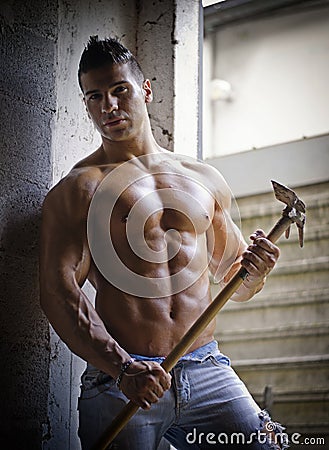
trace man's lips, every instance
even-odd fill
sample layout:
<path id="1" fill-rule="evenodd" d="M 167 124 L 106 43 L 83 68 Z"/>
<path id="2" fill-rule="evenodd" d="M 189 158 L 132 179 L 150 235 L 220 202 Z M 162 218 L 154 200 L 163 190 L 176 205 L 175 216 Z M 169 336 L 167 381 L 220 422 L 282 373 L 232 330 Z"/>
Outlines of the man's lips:
<path id="1" fill-rule="evenodd" d="M 104 122 L 104 126 L 106 126 L 110 127 L 118 125 L 124 122 L 126 120 L 123 118 L 114 118 L 116 119 L 106 120 L 108 121 Z"/>

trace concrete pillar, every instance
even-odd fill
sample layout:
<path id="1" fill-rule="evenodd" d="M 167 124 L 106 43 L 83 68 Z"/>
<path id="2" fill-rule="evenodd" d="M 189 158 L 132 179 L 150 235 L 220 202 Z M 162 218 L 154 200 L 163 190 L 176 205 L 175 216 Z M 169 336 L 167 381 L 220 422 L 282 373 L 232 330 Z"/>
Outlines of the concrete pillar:
<path id="1" fill-rule="evenodd" d="M 55 42 L 57 38 L 57 3 L 50 1 L 42 0 L 33 2 L 33 9 L 28 2 L 21 2 L 16 9 L 13 1 L 2 1 L 0 8 L 0 115 L 1 131 L 0 152 L 1 202 L 0 211 L 0 231 L 1 235 L 0 254 L 1 275 L 0 326 L 1 331 L 0 410 L 1 420 L 0 449 L 41 449 L 41 424 L 47 422 L 47 395 L 49 384 L 48 372 L 49 356 L 48 350 L 49 338 L 48 325 L 39 307 L 38 292 L 38 241 L 41 203 L 51 184 L 51 127 L 54 121 L 56 105 L 55 73 Z"/>
<path id="2" fill-rule="evenodd" d="M 200 42 L 200 14 L 201 2 L 197 0 L 154 0 L 150 8 L 150 3 L 145 0 L 139 2 L 136 50 L 137 56 L 141 63 L 146 76 L 152 81 L 154 92 L 154 102 L 149 106 L 152 128 L 158 143 L 169 150 L 196 157 L 198 152 L 199 133 L 198 129 L 199 119 L 199 68 L 201 47 Z"/>
<path id="3" fill-rule="evenodd" d="M 201 86 L 202 68 L 202 44 L 203 28 L 202 16 L 203 12 L 200 0 L 181 0 L 176 2 L 176 20 L 174 38 L 175 75 L 174 96 L 174 140 L 175 152 L 187 155 L 193 157 L 202 157 L 201 140 L 201 130 L 202 120 L 201 116 L 202 90 L 198 88 Z"/>
<path id="4" fill-rule="evenodd" d="M 195 156 L 197 152 L 197 120 L 198 26 L 198 1 L 164 1 L 128 0 L 119 3 L 115 0 L 57 0 L 36 0 L 31 3 L 23 2 L 15 9 L 13 1 L 5 0 L 0 5 L 0 117 L 3 135 L 0 145 L 1 207 L 1 232 L 0 263 L 4 282 L 1 290 L 0 313 L 2 367 L 0 373 L 1 422 L 0 447 L 15 450 L 63 449 L 76 450 L 80 448 L 76 433 L 77 417 L 76 408 L 80 374 L 83 365 L 80 360 L 72 355 L 49 326 L 39 306 L 38 291 L 38 245 L 41 204 L 48 190 L 68 172 L 75 162 L 95 150 L 100 141 L 85 113 L 77 82 L 77 66 L 83 47 L 92 33 L 101 36 L 115 35 L 138 56 L 146 75 L 152 80 L 156 99 L 150 107 L 151 122 L 157 141 L 165 147 L 180 153 L 188 152 Z"/>

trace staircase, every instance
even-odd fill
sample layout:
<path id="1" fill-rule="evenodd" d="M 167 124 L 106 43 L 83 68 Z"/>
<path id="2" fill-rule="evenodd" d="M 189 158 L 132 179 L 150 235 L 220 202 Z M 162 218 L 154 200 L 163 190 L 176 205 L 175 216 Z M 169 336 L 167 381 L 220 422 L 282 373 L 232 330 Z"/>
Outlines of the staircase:
<path id="1" fill-rule="evenodd" d="M 229 302 L 219 314 L 216 333 L 222 351 L 230 356 L 233 366 L 259 404 L 269 410 L 273 418 L 286 426 L 288 434 L 299 433 L 299 445 L 292 443 L 291 448 L 296 449 L 308 442 L 313 450 L 329 448 L 329 270 L 329 183 L 299 187 L 295 190 L 307 205 L 304 249 L 298 246 L 298 235 L 295 225 L 291 230 L 289 241 L 282 236 L 278 242 L 281 252 L 279 262 L 268 278 L 264 289 L 249 302 L 241 303 Z M 252 231 L 260 227 L 268 232 L 280 215 L 283 205 L 276 201 L 272 192 L 238 199 L 238 209 L 233 210 L 233 216 L 247 240 Z M 213 284 L 213 295 L 219 289 Z"/>

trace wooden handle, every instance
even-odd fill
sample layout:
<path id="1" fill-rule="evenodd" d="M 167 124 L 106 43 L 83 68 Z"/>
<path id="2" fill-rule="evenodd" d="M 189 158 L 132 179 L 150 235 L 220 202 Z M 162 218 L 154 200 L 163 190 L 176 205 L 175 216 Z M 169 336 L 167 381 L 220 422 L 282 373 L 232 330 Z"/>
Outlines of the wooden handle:
<path id="1" fill-rule="evenodd" d="M 273 227 L 268 234 L 267 237 L 272 243 L 276 242 L 281 235 L 287 230 L 293 221 L 287 215 L 283 215 Z"/>
<path id="2" fill-rule="evenodd" d="M 136 404 L 131 401 L 129 401 L 123 408 L 120 412 L 114 419 L 107 429 L 105 431 L 97 443 L 93 450 L 106 450 L 110 444 L 118 434 L 125 426 L 138 410 L 140 408 Z"/>
<path id="3" fill-rule="evenodd" d="M 186 352 L 205 329 L 227 302 L 242 283 L 248 273 L 242 266 L 237 273 L 215 298 L 182 338 L 161 364 L 161 365 L 167 373 L 175 366 L 178 361 Z M 117 435 L 125 426 L 138 409 L 137 405 L 130 401 L 115 418 L 106 430 L 96 446 L 93 450 L 106 450 L 107 446 L 112 442 Z M 267 239 L 274 243 L 285 231 L 291 225 L 292 221 L 288 216 L 282 216 L 267 235 Z"/>

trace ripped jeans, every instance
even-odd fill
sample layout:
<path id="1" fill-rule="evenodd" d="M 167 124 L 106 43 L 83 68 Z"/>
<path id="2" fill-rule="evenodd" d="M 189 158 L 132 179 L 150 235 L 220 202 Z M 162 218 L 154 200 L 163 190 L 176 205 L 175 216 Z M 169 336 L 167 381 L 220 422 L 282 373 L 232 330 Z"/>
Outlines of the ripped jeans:
<path id="1" fill-rule="evenodd" d="M 140 409 L 116 438 L 109 448 L 124 450 L 153 450 L 169 448 L 163 437 L 178 450 L 217 449 L 231 449 L 270 450 L 280 448 L 275 445 L 275 439 L 271 439 L 266 431 L 275 431 L 280 434 L 283 429 L 279 424 L 271 422 L 267 413 L 261 410 L 254 401 L 243 383 L 231 367 L 229 359 L 219 351 L 217 341 L 212 341 L 180 359 L 171 372 L 172 378 L 172 386 L 157 403 L 152 405 L 151 410 L 147 411 Z M 114 379 L 89 365 L 82 377 L 81 396 L 79 400 L 79 435 L 83 450 L 90 450 L 127 401 L 125 396 L 117 387 Z M 139 360 L 162 362 L 164 358 L 157 357 L 153 358 L 137 355 L 131 355 Z M 281 449 L 288 446 L 281 444 Z"/>

